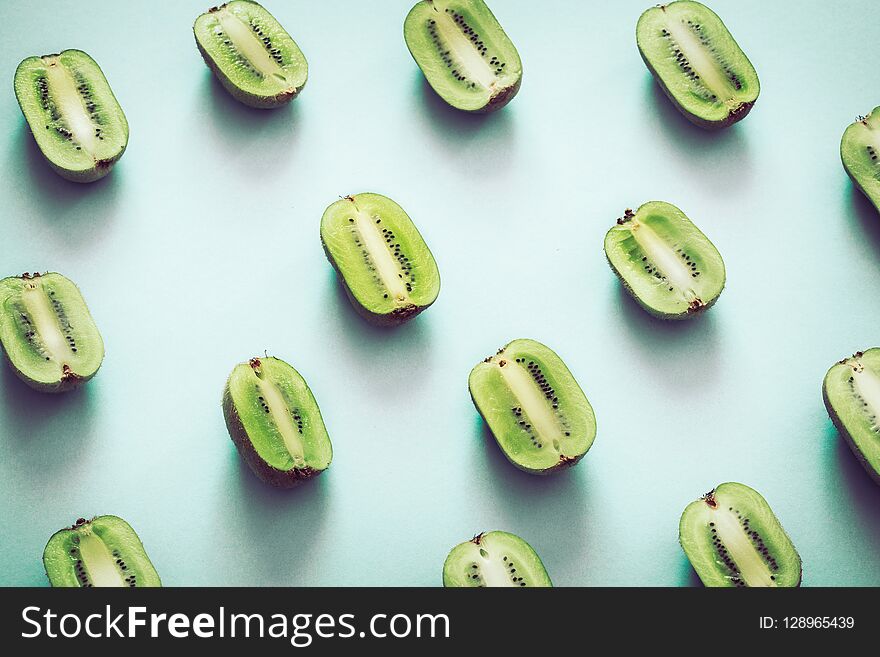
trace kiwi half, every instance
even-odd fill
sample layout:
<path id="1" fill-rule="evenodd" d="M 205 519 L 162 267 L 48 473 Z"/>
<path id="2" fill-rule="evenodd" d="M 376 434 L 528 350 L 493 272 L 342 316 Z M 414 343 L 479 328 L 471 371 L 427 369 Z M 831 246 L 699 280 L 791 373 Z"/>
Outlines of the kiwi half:
<path id="1" fill-rule="evenodd" d="M 61 530 L 52 535 L 44 549 L 43 564 L 52 587 L 161 587 L 161 581 L 136 532 L 124 519 L 110 515 L 102 515 L 88 521 L 80 517 L 73 526 Z"/>
<path id="2" fill-rule="evenodd" d="M 876 483 L 880 484 L 880 348 L 872 348 L 840 361 L 829 369 L 823 381 L 823 397 L 826 408 L 834 424 L 843 436 L 853 452 Z"/>
<path id="3" fill-rule="evenodd" d="M 531 474 L 545 474 L 576 464 L 592 446 L 596 433 L 596 422 L 592 407 L 572 374 L 556 353 L 541 343 L 528 339 L 516 339 L 472 369 L 468 382 L 470 394 L 477 409 L 489 427 L 503 452 L 513 465 Z"/>
<path id="4" fill-rule="evenodd" d="M 18 376 L 31 387 L 44 392 L 61 392 L 74 388 L 93 377 L 101 365 L 104 354 L 103 341 L 79 290 L 73 282 L 58 273 L 32 274 L 26 273 L 19 277 L 11 277 L 0 280 L 0 343 L 8 361 Z"/>
<path id="5" fill-rule="evenodd" d="M 704 584 L 709 587 L 795 587 L 800 585 L 802 571 L 801 560 L 791 541 L 766 501 L 759 493 L 746 485 L 731 482 L 721 484 L 698 500 L 688 505 L 681 516 L 679 531 L 681 545 L 694 569 Z"/>
<path id="6" fill-rule="evenodd" d="M 127 120 L 100 67 L 88 54 L 79 50 L 66 50 L 58 54 L 28 57 L 19 64 L 14 77 L 14 88 L 19 105 L 39 148 L 52 168 L 62 177 L 75 182 L 91 182 L 106 176 L 126 149 L 130 132 Z"/>
<path id="7" fill-rule="evenodd" d="M 458 545 L 451 550 L 445 561 L 443 569 L 443 587 L 552 587 L 552 582 L 541 560 L 533 548 L 521 538 L 513 534 L 501 531 L 492 531 L 477 535 L 472 539 Z"/>
<path id="8" fill-rule="evenodd" d="M 859 190 L 863 192 L 875 207 L 880 211 L 880 107 L 876 107 L 865 117 L 861 117 L 847 128 L 842 137 L 840 149 L 842 162 L 847 173 Z"/>
<path id="9" fill-rule="evenodd" d="M 307 61 L 296 43 L 272 15 L 263 6 L 249 0 L 235 0 L 211 9 L 197 17 L 193 28 L 197 45 L 206 63 L 229 93 L 240 102 L 252 107 L 265 109 L 277 107 L 290 101 L 303 89 L 308 77 Z"/>
<path id="10" fill-rule="evenodd" d="M 363 193 L 345 197 L 328 206 L 321 220 L 320 235 L 326 256 L 338 273 L 354 308 L 367 320 L 377 325 L 395 325 L 407 321 L 434 303 L 440 291 L 439 271 L 433 256 L 413 222 L 402 208 L 389 198 L 373 193 Z"/>
<path id="11" fill-rule="evenodd" d="M 443 100 L 453 107 L 470 112 L 491 112 L 507 104 L 519 91 L 522 75 L 522 65 L 517 50 L 483 0 L 421 0 L 411 10 L 405 19 L 404 34 L 407 47 L 430 85 Z"/>
<path id="12" fill-rule="evenodd" d="M 611 267 L 637 302 L 651 314 L 666 319 L 683 319 L 700 313 L 714 304 L 724 287 L 726 279 L 725 267 L 719 252 L 704 234 L 677 207 L 665 202 L 654 201 L 643 204 L 634 214 L 629 208 L 605 236 L 604 250 Z"/>
<path id="13" fill-rule="evenodd" d="M 640 53 L 648 68 L 666 94 L 683 115 L 698 126 L 709 129 L 726 127 L 744 118 L 749 112 L 758 98 L 760 86 L 755 69 L 718 16 L 706 6 L 689 0 L 681 0 L 650 8 L 641 15 L 637 25 L 637 43 Z"/>
<path id="14" fill-rule="evenodd" d="M 291 366 L 282 360 L 273 357 L 255 358 L 235 366 L 229 377 L 223 393 L 223 411 L 228 431 L 241 456 L 257 476 L 266 483 L 279 487 L 290 488 L 326 470 L 332 459 L 332 446 L 315 398 L 302 376 Z"/>

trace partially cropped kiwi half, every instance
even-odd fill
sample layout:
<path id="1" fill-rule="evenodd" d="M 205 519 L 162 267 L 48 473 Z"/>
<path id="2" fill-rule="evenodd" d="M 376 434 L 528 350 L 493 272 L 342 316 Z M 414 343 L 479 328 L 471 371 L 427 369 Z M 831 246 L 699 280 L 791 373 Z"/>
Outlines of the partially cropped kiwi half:
<path id="1" fill-rule="evenodd" d="M 352 304 L 359 314 L 372 323 L 386 326 L 400 324 L 412 318 L 433 304 L 439 294 L 440 282 L 438 267 L 430 250 L 413 222 L 399 205 L 387 197 L 372 193 L 363 193 L 345 197 L 329 206 L 321 219 L 320 234 L 326 256 L 339 275 Z"/>
<path id="2" fill-rule="evenodd" d="M 235 367 L 229 377 L 224 390 L 222 406 L 228 431 L 241 456 L 257 476 L 266 483 L 283 488 L 291 488 L 327 469 L 332 459 L 332 446 L 315 398 L 302 376 L 288 363 L 273 357 L 256 357 Z"/>
<path id="3" fill-rule="evenodd" d="M 474 367 L 469 376 L 468 385 L 473 402 L 490 429 L 504 454 L 516 467 L 533 474 L 545 474 L 575 465 L 592 446 L 596 433 L 596 422 L 592 407 L 572 374 L 556 353 L 541 343 L 528 339 L 516 339 Z"/>
<path id="4" fill-rule="evenodd" d="M 260 4 L 247 0 L 234 0 L 218 7 L 213 7 L 198 17 L 193 28 L 197 45 L 206 63 L 229 93 L 240 102 L 252 107 L 264 109 L 277 107 L 290 101 L 303 89 L 308 77 L 307 61 L 296 43 L 274 17 Z"/>
<path id="5" fill-rule="evenodd" d="M 100 67 L 88 54 L 79 50 L 66 50 L 58 54 L 28 57 L 19 64 L 14 76 L 14 88 L 19 105 L 39 148 L 52 168 L 62 177 L 75 182 L 91 182 L 106 176 L 126 149 L 130 132 L 127 120 Z"/>
<path id="6" fill-rule="evenodd" d="M 823 383 L 823 397 L 826 408 L 833 422 L 845 439 L 853 452 L 876 483 L 880 484 L 880 348 L 872 348 L 840 361 L 829 369 Z"/>
<path id="7" fill-rule="evenodd" d="M 517 51 L 484 0 L 422 0 L 413 7 L 406 18 L 404 26 L 404 37 L 410 52 L 431 86 L 443 100 L 453 107 L 470 112 L 491 112 L 504 106 L 515 96 L 520 86 L 522 75 L 522 65 Z"/>
<path id="8" fill-rule="evenodd" d="M 755 104 L 761 89 L 756 71 L 720 18 L 706 6 L 689 0 L 680 0 L 650 8 L 641 15 L 637 27 L 637 45 L 644 61 L 665 93 L 684 116 L 700 127 L 711 129 L 723 128 L 744 118 Z"/>
<path id="9" fill-rule="evenodd" d="M 842 138 L 840 148 L 841 158 L 845 169 L 855 185 L 862 191 L 876 208 L 880 211 L 880 107 L 875 107 L 866 117 L 861 117 L 846 129 Z"/>
<path id="10" fill-rule="evenodd" d="M 73 282 L 58 273 L 36 274 L 25 274 L 0 280 L 0 341 L 7 360 L 18 376 L 31 387 L 44 392 L 61 392 L 77 387 L 95 375 L 101 365 L 104 354 L 103 341 L 79 290 Z"/>
<path id="11" fill-rule="evenodd" d="M 683 319 L 701 313 L 715 303 L 725 285 L 726 271 L 720 253 L 704 234 L 677 207 L 665 202 L 653 201 L 643 204 L 634 214 L 629 208 L 605 236 L 604 248 L 609 263 L 626 288 L 642 307 L 653 315 L 666 319 Z"/>
<path id="12" fill-rule="evenodd" d="M 756 491 L 746 485 L 731 482 L 722 484 L 687 506 L 681 517 L 679 531 L 681 545 L 695 571 L 707 587 L 795 587 L 800 585 L 802 573 L 801 560 L 791 541 L 765 499 Z"/>
<path id="13" fill-rule="evenodd" d="M 73 526 L 62 529 L 51 536 L 44 550 L 43 561 L 48 578 L 53 587 L 161 587 L 160 578 L 145 551 L 140 539 L 132 527 L 124 519 L 110 515 L 102 515 L 89 520 L 80 517 Z"/>
<path id="14" fill-rule="evenodd" d="M 552 587 L 552 582 L 541 560 L 533 548 L 521 538 L 513 534 L 501 531 L 492 531 L 478 535 L 469 541 L 463 542 L 452 549 L 446 558 L 443 569 L 443 583 L 445 587 Z"/>

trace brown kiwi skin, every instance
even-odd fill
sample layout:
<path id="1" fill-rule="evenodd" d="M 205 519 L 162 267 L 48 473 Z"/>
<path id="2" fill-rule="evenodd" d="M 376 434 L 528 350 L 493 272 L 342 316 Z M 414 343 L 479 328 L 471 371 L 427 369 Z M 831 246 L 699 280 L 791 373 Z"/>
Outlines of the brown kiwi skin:
<path id="1" fill-rule="evenodd" d="M 351 304 L 360 316 L 368 322 L 376 326 L 388 328 L 401 325 L 427 309 L 431 304 L 421 306 L 410 304 L 395 309 L 389 314 L 380 314 L 371 312 L 362 306 L 354 296 L 339 269 L 336 262 L 322 237 L 321 241 L 324 252 L 329 262 L 333 266 Z"/>
<path id="2" fill-rule="evenodd" d="M 585 453 L 573 458 L 569 457 L 564 457 L 554 466 L 544 469 L 533 469 L 527 468 L 510 458 L 505 450 L 501 449 L 493 435 L 496 445 L 512 465 L 523 472 L 534 475 L 543 476 L 549 475 L 576 465 L 586 454 Z M 482 419 L 484 427 L 492 434 L 487 418 L 483 415 L 469 386 L 469 391 L 473 405 L 476 408 Z"/>
<path id="3" fill-rule="evenodd" d="M 827 387 L 823 380 L 822 392 L 824 405 L 834 425 L 864 469 L 866 470 L 876 484 L 880 486 L 880 473 L 875 470 L 861 451 L 856 445 L 849 433 L 845 428 L 839 416 L 834 409 L 827 395 Z"/>
<path id="4" fill-rule="evenodd" d="M 723 129 L 743 119 L 748 115 L 755 103 L 755 101 L 741 103 L 730 111 L 726 118 L 720 121 L 709 121 L 693 115 L 682 108 L 649 61 L 643 52 L 639 47 L 640 54 L 646 66 L 650 71 L 654 79 L 674 106 L 689 122 L 702 128 L 711 131 Z"/>
<path id="5" fill-rule="evenodd" d="M 197 38 L 195 38 L 196 44 L 201 55 L 206 64 L 228 93 L 241 103 L 256 109 L 272 109 L 277 108 L 288 103 L 300 93 L 305 86 L 305 80 L 300 87 L 292 87 L 272 96 L 260 96 L 246 92 L 234 85 L 206 52 Z M 212 7 L 208 11 L 213 12 L 227 6 L 224 4 L 217 7 Z M 195 25 L 193 31 L 195 36 Z"/>
<path id="6" fill-rule="evenodd" d="M 121 152 L 114 158 L 109 160 L 107 159 L 96 161 L 95 168 L 83 173 L 83 175 L 72 175 L 68 172 L 52 165 L 57 173 L 69 181 L 80 183 L 85 183 L 94 182 L 103 178 L 109 174 L 114 164 L 120 159 L 126 149 L 124 147 Z"/>
<path id="7" fill-rule="evenodd" d="M 509 86 L 502 89 L 492 96 L 490 98 L 487 104 L 481 108 L 474 110 L 463 110 L 468 113 L 473 114 L 486 114 L 491 113 L 507 105 L 517 94 L 521 86 L 522 75 L 514 85 Z"/>
<path id="8" fill-rule="evenodd" d="M 241 457 L 259 479 L 268 484 L 276 487 L 290 489 L 298 486 L 305 481 L 322 473 L 323 471 L 308 467 L 300 469 L 295 468 L 285 471 L 271 466 L 260 457 L 250 440 L 238 414 L 232 399 L 228 380 L 223 393 L 222 405 L 227 429 Z"/>
<path id="9" fill-rule="evenodd" d="M 56 165 L 47 158 L 45 158 L 54 172 L 66 180 L 71 182 L 84 184 L 94 182 L 103 178 L 109 174 L 112 169 L 114 164 L 121 158 L 125 151 L 126 146 L 114 158 L 110 159 L 97 160 L 93 168 L 77 172 L 66 170 Z"/>

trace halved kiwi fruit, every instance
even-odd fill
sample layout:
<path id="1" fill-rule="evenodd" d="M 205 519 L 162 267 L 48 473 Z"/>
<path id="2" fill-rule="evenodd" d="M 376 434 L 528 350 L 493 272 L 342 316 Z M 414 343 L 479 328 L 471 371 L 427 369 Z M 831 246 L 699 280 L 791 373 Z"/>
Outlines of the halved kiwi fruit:
<path id="1" fill-rule="evenodd" d="M 861 117 L 847 128 L 842 137 L 840 149 L 842 162 L 847 173 L 855 184 L 867 197 L 880 212 L 880 107 L 876 107 L 866 117 Z"/>
<path id="2" fill-rule="evenodd" d="M 443 569 L 443 583 L 445 587 L 552 587 L 552 582 L 540 558 L 531 546 L 521 538 L 513 534 L 501 531 L 492 531 L 477 535 L 472 539 L 458 545 L 451 550 L 445 561 Z"/>
<path id="3" fill-rule="evenodd" d="M 641 15 L 637 27 L 637 44 L 643 60 L 665 93 L 686 118 L 698 126 L 709 129 L 722 128 L 742 119 L 748 114 L 758 98 L 760 86 L 756 71 L 720 18 L 706 6 L 689 0 L 681 0 L 650 8 Z"/>
<path id="4" fill-rule="evenodd" d="M 302 376 L 289 364 L 280 359 L 272 357 L 256 357 L 235 367 L 229 377 L 223 393 L 223 411 L 228 431 L 241 456 L 257 476 L 266 483 L 279 487 L 290 488 L 326 470 L 332 459 L 332 446 L 315 398 Z"/>
<path id="5" fill-rule="evenodd" d="M 592 407 L 572 374 L 556 353 L 541 343 L 528 339 L 516 339 L 473 368 L 468 379 L 468 386 L 474 404 L 493 434 L 504 454 L 517 467 L 532 474 L 545 474 L 576 464 L 592 446 L 596 433 L 596 422 Z"/>
<path id="6" fill-rule="evenodd" d="M 160 578 L 145 551 L 140 539 L 132 527 L 124 519 L 111 515 L 102 515 L 89 520 L 79 518 L 74 525 L 56 532 L 49 540 L 44 550 L 43 561 L 48 578 L 53 587 L 161 587 Z"/>
<path id="7" fill-rule="evenodd" d="M 522 66 L 517 50 L 483 0 L 422 0 L 412 8 L 405 20 L 404 35 L 407 47 L 429 83 L 442 99 L 455 108 L 471 112 L 490 112 L 506 105 L 516 94 L 520 86 L 522 75 Z"/>
<path id="8" fill-rule="evenodd" d="M 700 313 L 715 303 L 724 287 L 726 279 L 725 267 L 719 252 L 704 234 L 677 207 L 665 202 L 654 201 L 643 204 L 634 214 L 629 208 L 605 236 L 604 249 L 609 263 L 626 288 L 642 307 L 652 314 L 665 319 L 683 319 Z"/>
<path id="9" fill-rule="evenodd" d="M 301 91 L 308 78 L 308 62 L 296 43 L 274 17 L 260 4 L 247 0 L 235 0 L 213 8 L 197 17 L 193 28 L 197 45 L 206 63 L 229 93 L 240 102 L 255 108 L 274 108 L 289 102 Z"/>
<path id="10" fill-rule="evenodd" d="M 74 388 L 88 380 L 98 371 L 104 356 L 103 341 L 79 290 L 73 282 L 58 273 L 32 274 L 26 273 L 19 277 L 11 277 L 0 280 L 0 343 L 8 361 L 18 376 L 31 387 L 46 392 L 61 392 Z"/>
<path id="11" fill-rule="evenodd" d="M 826 408 L 833 422 L 845 439 L 853 452 L 876 483 L 880 484 L 880 348 L 872 348 L 840 361 L 829 369 L 823 383 L 823 397 Z"/>
<path id="12" fill-rule="evenodd" d="M 367 320 L 378 325 L 393 325 L 403 323 L 429 307 L 438 297 L 440 286 L 439 272 L 434 257 L 413 222 L 402 208 L 389 198 L 373 193 L 363 193 L 345 197 L 328 206 L 321 220 L 320 235 L 326 256 L 338 273 L 354 308 Z"/>
<path id="13" fill-rule="evenodd" d="M 88 54 L 79 50 L 66 50 L 58 54 L 28 57 L 19 64 L 14 76 L 14 88 L 20 108 L 41 151 L 53 169 L 64 178 L 76 182 L 90 182 L 106 176 L 124 152 L 128 143 L 129 127 L 125 116 L 100 67 Z"/>
<path id="14" fill-rule="evenodd" d="M 791 541 L 765 499 L 756 491 L 746 485 L 731 482 L 722 484 L 687 506 L 681 517 L 679 531 L 681 545 L 695 571 L 707 587 L 795 587 L 800 585 L 802 573 L 801 560 Z"/>

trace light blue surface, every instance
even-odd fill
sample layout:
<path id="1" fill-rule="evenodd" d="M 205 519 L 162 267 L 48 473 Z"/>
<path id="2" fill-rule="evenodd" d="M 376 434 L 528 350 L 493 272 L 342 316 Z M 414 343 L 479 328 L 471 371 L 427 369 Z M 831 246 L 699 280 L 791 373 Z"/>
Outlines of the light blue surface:
<path id="1" fill-rule="evenodd" d="M 166 585 L 437 585 L 447 550 L 481 530 L 502 529 L 520 534 L 537 549 L 557 585 L 683 585 L 696 581 L 676 539 L 679 515 L 687 503 L 724 480 L 747 482 L 765 495 L 802 554 L 805 585 L 880 585 L 880 494 L 828 421 L 821 397 L 821 379 L 833 361 L 880 342 L 880 215 L 853 189 L 839 161 L 838 142 L 846 125 L 878 104 L 875 3 L 718 0 L 712 3 L 759 71 L 763 92 L 751 116 L 725 133 L 708 134 L 681 119 L 653 82 L 634 45 L 635 22 L 649 2 L 495 2 L 492 8 L 521 53 L 525 72 L 522 90 L 507 108 L 488 118 L 462 115 L 444 106 L 426 86 L 402 39 L 402 25 L 410 1 L 268 2 L 310 60 L 309 83 L 290 107 L 270 112 L 247 109 L 229 98 L 202 63 L 189 28 L 204 2 L 0 3 L 2 95 L 0 276 L 57 269 L 79 284 L 105 339 L 107 355 L 99 375 L 82 390 L 56 398 L 31 391 L 0 367 L 0 584 L 44 585 L 41 551 L 51 533 L 79 517 L 112 512 L 132 522 Z M 471 405 L 465 380 L 472 365 L 516 336 L 536 338 L 558 351 L 596 408 L 599 430 L 595 445 L 579 466 L 546 479 L 519 473 L 505 461 Z M 369 327 L 353 312 L 322 252 L 317 231 L 323 209 L 340 195 L 362 191 L 386 193 L 408 210 L 437 258 L 443 283 L 438 303 L 408 325 L 390 332 Z M 129 149 L 108 179 L 86 187 L 62 181 L 43 163 L 14 100 L 11 75 L 22 57 L 81 47 L 100 63 L 132 125 Z M 312 385 L 333 441 L 335 460 L 327 473 L 295 491 L 275 491 L 262 484 L 241 464 L 224 426 L 219 395 L 233 364 L 266 350 L 292 363 Z M 622 211 L 654 198 L 676 203 L 712 239 L 726 260 L 729 286 L 702 320 L 668 325 L 650 318 L 623 293 L 601 252 L 604 233 Z"/>

